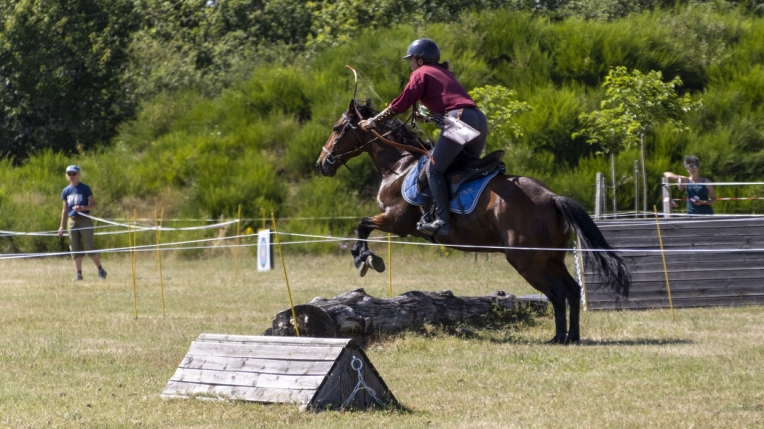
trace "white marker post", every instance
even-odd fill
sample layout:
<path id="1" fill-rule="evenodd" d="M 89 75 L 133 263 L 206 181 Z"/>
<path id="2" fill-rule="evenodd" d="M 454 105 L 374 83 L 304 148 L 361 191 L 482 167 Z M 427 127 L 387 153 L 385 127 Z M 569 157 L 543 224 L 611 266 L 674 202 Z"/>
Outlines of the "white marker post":
<path id="1" fill-rule="evenodd" d="M 273 267 L 272 265 L 271 248 L 271 231 L 268 229 L 258 230 L 258 235 L 257 258 L 258 272 L 270 271 Z"/>

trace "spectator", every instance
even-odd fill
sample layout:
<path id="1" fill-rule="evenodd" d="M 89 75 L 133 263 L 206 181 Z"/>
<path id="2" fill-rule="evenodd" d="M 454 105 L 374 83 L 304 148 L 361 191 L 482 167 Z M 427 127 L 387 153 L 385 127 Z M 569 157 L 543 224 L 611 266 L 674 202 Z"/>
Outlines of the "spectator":
<path id="1" fill-rule="evenodd" d="M 77 274 L 71 281 L 83 281 L 82 270 L 82 250 L 91 252 L 95 250 L 92 220 L 87 216 L 96 205 L 95 199 L 89 186 L 80 182 L 80 167 L 76 165 L 69 165 L 65 171 L 70 185 L 65 188 L 62 193 L 63 206 L 60 227 L 58 231 L 59 238 L 63 235 L 64 225 L 67 225 L 71 252 Z M 98 269 L 98 278 L 106 279 L 107 272 L 102 268 L 100 258 L 97 253 L 87 253 Z"/>
<path id="2" fill-rule="evenodd" d="M 699 160 L 697 156 L 689 155 L 684 158 L 684 165 L 690 175 L 689 177 L 677 175 L 671 172 L 665 172 L 664 177 L 677 181 L 679 190 L 686 190 L 687 202 L 687 211 L 689 215 L 713 215 L 714 213 L 712 206 L 716 203 L 717 199 L 713 185 L 703 185 L 703 183 L 709 183 L 708 179 L 700 176 L 699 169 Z"/>

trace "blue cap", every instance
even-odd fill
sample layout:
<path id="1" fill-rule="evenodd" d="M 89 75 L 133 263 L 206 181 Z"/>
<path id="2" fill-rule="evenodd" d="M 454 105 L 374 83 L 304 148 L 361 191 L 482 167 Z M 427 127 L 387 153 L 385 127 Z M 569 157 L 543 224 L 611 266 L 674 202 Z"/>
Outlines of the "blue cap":
<path id="1" fill-rule="evenodd" d="M 80 171 L 80 167 L 77 165 L 69 165 L 66 170 L 67 174 L 69 172 L 74 172 L 79 173 Z"/>

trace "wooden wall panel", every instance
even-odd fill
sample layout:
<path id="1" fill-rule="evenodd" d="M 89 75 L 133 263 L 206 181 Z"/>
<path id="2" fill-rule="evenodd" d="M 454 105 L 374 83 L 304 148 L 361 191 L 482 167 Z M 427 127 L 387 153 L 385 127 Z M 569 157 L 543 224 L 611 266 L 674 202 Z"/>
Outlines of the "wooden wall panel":
<path id="1" fill-rule="evenodd" d="M 676 218 L 660 220 L 660 230 L 664 249 L 673 307 L 764 305 L 764 217 L 730 217 L 714 216 L 707 218 Z M 632 273 L 632 283 L 629 300 L 620 300 L 608 293 L 590 267 L 584 266 L 587 305 L 589 309 L 630 309 L 669 308 L 669 303 L 663 261 L 661 256 L 656 221 L 647 219 L 605 221 L 597 223 L 611 246 L 616 249 L 624 249 L 621 253 Z"/>

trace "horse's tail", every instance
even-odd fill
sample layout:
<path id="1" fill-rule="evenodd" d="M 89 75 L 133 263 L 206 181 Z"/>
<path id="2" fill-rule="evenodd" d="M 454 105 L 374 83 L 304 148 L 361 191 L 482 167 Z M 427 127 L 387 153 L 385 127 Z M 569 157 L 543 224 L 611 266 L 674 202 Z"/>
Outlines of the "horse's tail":
<path id="1" fill-rule="evenodd" d="M 584 252 L 586 264 L 592 267 L 599 268 L 594 270 L 611 291 L 624 297 L 628 297 L 631 280 L 630 271 L 621 256 L 612 250 L 600 230 L 582 206 L 570 197 L 556 196 L 555 203 L 566 224 L 566 228 L 572 227 L 578 236 L 583 250 L 594 250 L 588 252 Z"/>

